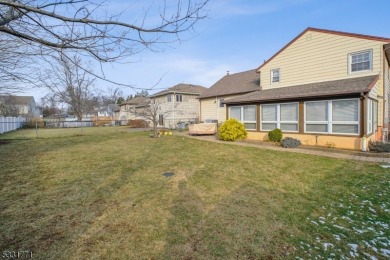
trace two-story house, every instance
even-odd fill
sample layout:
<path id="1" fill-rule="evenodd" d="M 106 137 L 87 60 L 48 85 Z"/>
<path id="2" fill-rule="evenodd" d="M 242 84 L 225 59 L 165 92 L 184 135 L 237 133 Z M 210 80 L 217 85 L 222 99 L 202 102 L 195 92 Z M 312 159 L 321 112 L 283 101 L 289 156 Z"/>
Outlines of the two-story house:
<path id="1" fill-rule="evenodd" d="M 4 95 L 0 95 L 0 115 L 7 116 L 22 116 L 31 118 L 40 116 L 40 110 L 37 108 L 35 100 L 33 96 L 22 96 Z"/>
<path id="2" fill-rule="evenodd" d="M 192 122 L 199 122 L 199 100 L 197 99 L 201 93 L 208 89 L 200 85 L 182 84 L 178 84 L 174 86 L 150 96 L 149 98 L 153 100 L 151 101 L 159 105 L 159 120 L 158 126 L 161 127 L 172 128 L 176 128 L 178 123 L 181 122 L 187 123 Z"/>
<path id="3" fill-rule="evenodd" d="M 115 117 L 117 117 L 119 121 L 120 120 L 122 124 L 126 125 L 128 120 L 132 120 L 138 118 L 136 111 L 136 107 L 141 104 L 142 104 L 148 100 L 148 98 L 146 97 L 135 97 L 119 105 L 120 109 L 115 113 Z"/>
<path id="4" fill-rule="evenodd" d="M 390 50 L 390 38 L 379 37 L 312 28 L 308 28 L 285 46 L 257 69 L 261 90 L 224 101 L 228 108 L 227 117 L 237 119 L 244 123 L 248 132 L 248 139 L 267 140 L 268 131 L 278 128 L 282 130 L 284 135 L 299 139 L 305 145 L 312 145 L 333 147 L 347 149 L 366 150 L 368 140 L 381 140 L 386 138 L 388 129 L 390 74 L 389 70 Z"/>
<path id="5" fill-rule="evenodd" d="M 259 81 L 259 77 L 255 70 L 246 71 L 232 74 L 228 73 L 200 95 L 199 97 L 200 103 L 200 120 L 204 122 L 210 121 L 214 121 L 223 122 L 226 120 L 226 107 L 223 101 L 245 94 L 255 91 L 260 89 Z"/>

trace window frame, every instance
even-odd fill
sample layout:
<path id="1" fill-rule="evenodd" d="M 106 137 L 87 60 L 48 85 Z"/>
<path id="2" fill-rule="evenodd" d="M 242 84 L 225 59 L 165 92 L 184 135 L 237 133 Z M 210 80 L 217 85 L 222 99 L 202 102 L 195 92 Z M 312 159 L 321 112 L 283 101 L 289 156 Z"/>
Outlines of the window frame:
<path id="1" fill-rule="evenodd" d="M 280 82 L 281 81 L 281 77 L 280 68 L 275 68 L 277 69 L 271 69 L 270 76 L 270 80 L 271 84 L 275 84 Z M 278 71 L 276 72 L 278 72 L 278 80 L 276 81 L 274 81 L 274 72 Z"/>
<path id="2" fill-rule="evenodd" d="M 175 94 L 176 103 L 177 102 L 183 102 L 183 99 L 182 94 Z"/>
<path id="3" fill-rule="evenodd" d="M 368 72 L 373 70 L 373 51 L 372 49 L 368 49 L 366 50 L 359 51 L 357 52 L 353 52 L 348 54 L 348 73 L 351 74 Z M 370 68 L 368 69 L 360 70 L 356 71 L 352 71 L 352 59 L 353 55 L 357 55 L 366 53 L 368 52 L 369 54 L 369 64 Z"/>
<path id="4" fill-rule="evenodd" d="M 172 102 L 172 94 L 168 94 L 167 97 L 167 102 Z"/>
<path id="5" fill-rule="evenodd" d="M 367 119 L 366 123 L 367 131 L 367 135 L 369 135 L 375 133 L 377 130 L 377 124 L 378 106 L 378 101 L 374 100 L 375 99 L 368 98 L 367 101 Z"/>
<path id="6" fill-rule="evenodd" d="M 245 127 L 246 130 L 252 130 L 250 131 L 257 130 L 257 124 L 258 126 L 257 119 L 257 105 L 245 105 L 243 106 L 229 106 L 229 120 L 231 117 L 231 109 L 234 108 L 240 108 L 240 120 L 236 119 L 246 126 L 245 125 L 246 123 L 251 124 L 255 123 L 255 127 L 253 128 L 247 128 Z M 254 107 L 255 109 L 255 120 L 253 121 L 249 121 L 243 120 L 244 118 L 244 107 Z"/>
<path id="7" fill-rule="evenodd" d="M 360 130 L 361 123 L 360 120 L 361 111 L 360 102 L 360 98 L 349 98 L 347 99 L 336 99 L 328 100 L 308 101 L 304 102 L 304 133 L 313 134 L 323 134 L 342 135 L 359 136 L 361 131 Z M 352 100 L 356 101 L 358 105 L 358 112 L 357 121 L 333 121 L 332 115 L 333 109 L 333 101 L 350 101 Z M 307 118 L 307 103 L 317 103 L 319 102 L 326 102 L 327 106 L 327 121 L 309 121 L 305 118 Z M 333 125 L 357 125 L 358 133 L 343 133 L 333 132 Z M 325 132 L 307 131 L 307 124 L 316 125 L 327 125 L 327 131 Z"/>
<path id="8" fill-rule="evenodd" d="M 284 132 L 294 133 L 298 133 L 299 131 L 299 102 L 290 102 L 286 103 L 282 103 L 266 104 L 262 104 L 260 107 L 260 130 L 263 131 L 270 131 L 274 129 L 268 130 L 270 129 L 263 129 L 263 123 L 274 124 L 276 124 L 276 128 L 280 129 Z M 290 120 L 288 121 L 282 121 L 281 118 L 281 105 L 286 105 L 288 104 L 295 104 L 296 106 L 297 112 L 297 120 L 295 121 Z M 263 116 L 262 118 L 263 112 L 263 106 L 275 106 L 276 104 L 276 121 L 263 121 Z M 286 130 L 281 129 L 281 124 L 295 124 L 297 125 L 297 129 L 296 131 Z"/>

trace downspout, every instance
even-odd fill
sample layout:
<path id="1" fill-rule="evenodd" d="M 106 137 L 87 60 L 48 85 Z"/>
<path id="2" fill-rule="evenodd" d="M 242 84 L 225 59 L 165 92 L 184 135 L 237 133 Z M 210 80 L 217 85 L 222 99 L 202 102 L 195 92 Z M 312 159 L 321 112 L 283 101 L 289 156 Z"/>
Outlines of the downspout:
<path id="1" fill-rule="evenodd" d="M 361 111 L 362 115 L 360 120 L 361 120 L 362 125 L 361 130 L 362 128 L 362 144 L 361 148 L 363 152 L 366 152 L 367 150 L 367 139 L 366 141 L 367 133 L 367 126 L 366 122 L 367 118 L 366 110 L 367 112 L 366 105 L 366 94 L 365 96 L 363 92 L 360 94 L 360 98 L 363 102 L 362 103 L 362 107 Z"/>
<path id="2" fill-rule="evenodd" d="M 176 95 L 174 91 L 173 94 L 173 124 L 174 126 L 175 118 L 175 105 Z"/>
<path id="3" fill-rule="evenodd" d="M 215 98 L 216 108 L 216 119 L 218 123 L 219 120 L 219 110 L 218 97 Z"/>

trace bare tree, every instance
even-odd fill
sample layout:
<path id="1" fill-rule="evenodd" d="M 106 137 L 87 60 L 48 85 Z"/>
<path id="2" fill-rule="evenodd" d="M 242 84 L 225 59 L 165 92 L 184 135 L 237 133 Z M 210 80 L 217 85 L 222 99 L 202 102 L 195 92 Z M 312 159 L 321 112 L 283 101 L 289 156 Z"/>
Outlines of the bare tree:
<path id="1" fill-rule="evenodd" d="M 93 105 L 94 96 L 92 91 L 94 80 L 85 70 L 81 69 L 82 65 L 82 60 L 77 56 L 73 56 L 71 60 L 66 56 L 62 56 L 57 60 L 57 64 L 52 65 L 52 69 L 46 71 L 47 73 L 41 80 L 42 84 L 50 90 L 54 98 L 59 102 L 65 103 L 69 106 L 69 110 L 75 115 L 77 116 L 78 120 L 82 120 L 84 113 L 92 109 Z"/>
<path id="2" fill-rule="evenodd" d="M 209 0 L 199 0 L 151 1 L 161 5 L 152 4 L 145 9 L 135 10 L 144 13 L 141 19 L 130 22 L 122 20 L 125 15 L 121 14 L 107 15 L 109 3 L 103 0 L 0 0 L 0 59 L 4 59 L 6 63 L 0 62 L 0 79 L 12 82 L 21 82 L 34 84 L 36 80 L 33 74 L 25 69 L 25 63 L 38 64 L 45 60 L 51 62 L 52 57 L 57 58 L 71 52 L 76 52 L 80 55 L 91 58 L 99 62 L 117 62 L 124 58 L 128 57 L 145 49 L 153 49 L 158 45 L 179 41 L 182 33 L 191 29 L 200 20 L 205 18 L 205 6 Z M 105 77 L 103 70 L 99 75 L 94 75 L 113 83 L 113 81 Z M 86 68 L 82 68 L 89 73 L 94 73 Z M 154 19 L 156 14 L 159 19 Z M 0 85 L 4 90 L 4 85 Z"/>
<path id="3" fill-rule="evenodd" d="M 162 112 L 161 107 L 162 102 L 158 99 L 155 98 L 149 99 L 148 103 L 139 106 L 137 110 L 137 115 L 153 123 L 153 136 L 158 138 L 158 134 L 157 127 L 159 123 L 159 120 L 165 120 L 165 119 L 170 113 L 170 111 L 166 111 Z"/>

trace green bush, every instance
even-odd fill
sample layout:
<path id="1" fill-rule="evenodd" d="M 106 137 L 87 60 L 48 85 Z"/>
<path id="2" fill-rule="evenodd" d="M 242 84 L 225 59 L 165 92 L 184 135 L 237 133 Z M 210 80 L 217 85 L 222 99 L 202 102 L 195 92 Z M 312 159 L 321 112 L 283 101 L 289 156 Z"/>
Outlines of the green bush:
<path id="1" fill-rule="evenodd" d="M 228 119 L 219 129 L 219 138 L 220 140 L 229 141 L 233 141 L 246 138 L 247 137 L 247 133 L 243 124 L 238 121 L 239 120 L 233 119 Z"/>
<path id="2" fill-rule="evenodd" d="M 300 144 L 301 146 L 301 141 L 297 139 L 291 137 L 287 137 L 283 139 L 282 138 L 281 143 L 282 147 L 287 148 L 295 148 L 299 146 Z"/>
<path id="3" fill-rule="evenodd" d="M 277 128 L 273 130 L 268 133 L 268 137 L 270 141 L 276 142 L 280 142 L 282 139 L 282 131 L 279 129 Z"/>
<path id="4" fill-rule="evenodd" d="M 390 152 L 390 144 L 388 143 L 379 142 L 375 142 L 369 141 L 369 150 L 372 152 Z"/>

